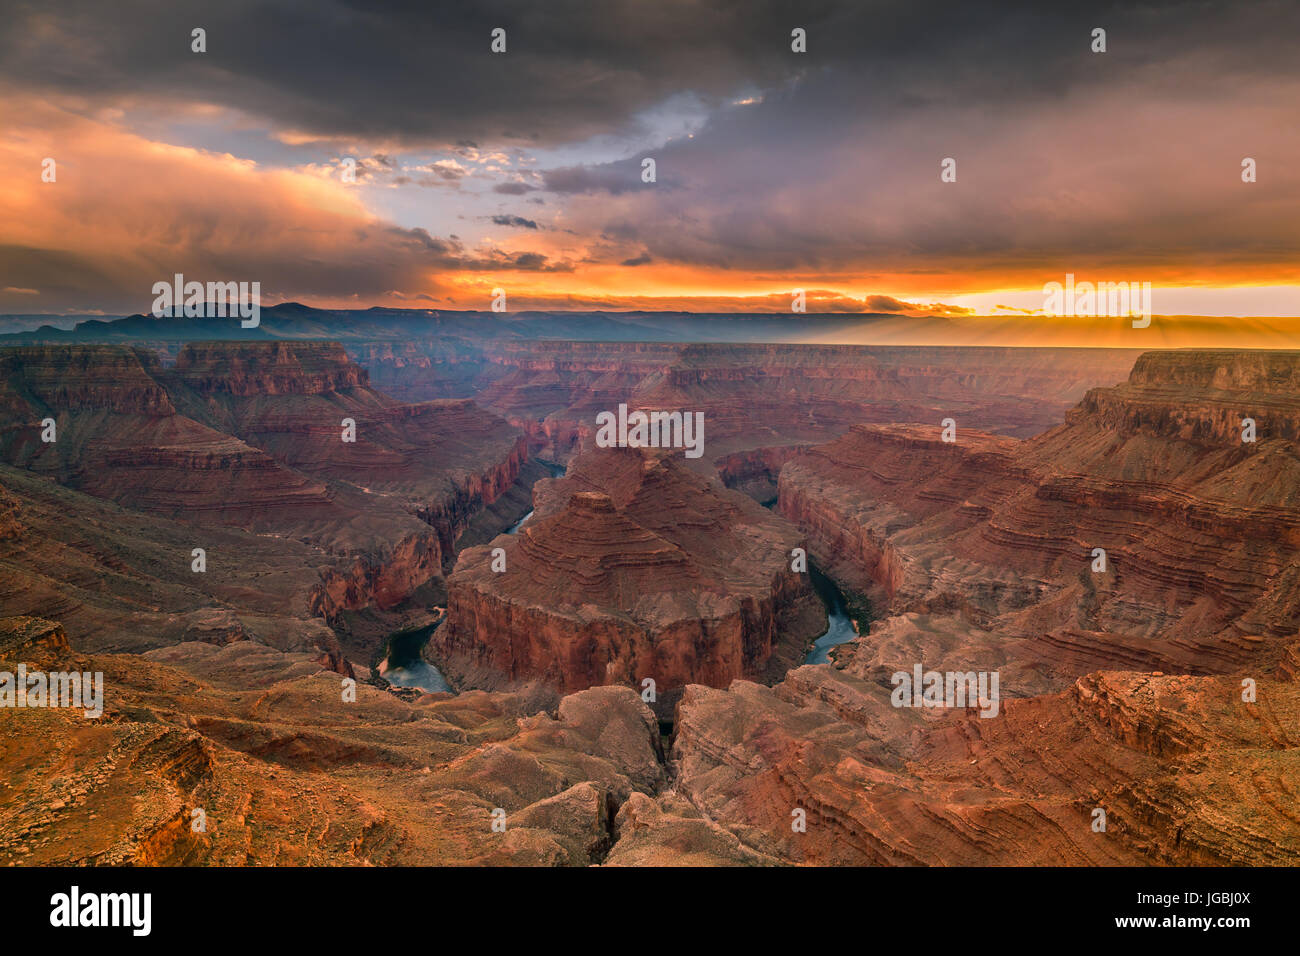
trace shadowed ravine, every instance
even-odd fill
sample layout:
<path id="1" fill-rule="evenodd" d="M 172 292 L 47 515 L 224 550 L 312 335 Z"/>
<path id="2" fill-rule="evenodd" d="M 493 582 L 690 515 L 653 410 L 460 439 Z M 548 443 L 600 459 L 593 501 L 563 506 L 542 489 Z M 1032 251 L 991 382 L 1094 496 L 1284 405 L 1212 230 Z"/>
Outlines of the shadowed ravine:
<path id="1" fill-rule="evenodd" d="M 430 693 L 454 691 L 439 669 L 424 658 L 423 652 L 432 633 L 442 621 L 412 634 L 395 635 L 390 641 L 389 650 L 386 660 L 387 668 L 382 676 L 395 686 L 416 688 Z M 505 530 L 503 534 L 514 535 L 535 514 L 531 507 L 527 512 Z M 552 463 L 541 462 L 553 478 L 559 478 L 565 474 L 565 466 Z"/>
<path id="2" fill-rule="evenodd" d="M 451 688 L 439 670 L 422 658 L 422 652 L 432 632 L 439 625 L 435 624 L 417 630 L 393 636 L 390 640 L 386 662 L 387 666 L 382 676 L 390 683 L 399 687 L 410 687 L 432 693 L 439 692 L 450 692 Z"/>
<path id="3" fill-rule="evenodd" d="M 811 665 L 830 663 L 829 654 L 832 647 L 847 643 L 857 637 L 860 633 L 848 611 L 847 605 L 839 586 L 825 574 L 810 564 L 809 571 L 814 590 L 825 606 L 828 619 L 828 629 L 814 641 L 802 663 Z M 775 495 L 760 503 L 770 510 L 776 511 L 778 499 Z M 867 619 L 857 626 L 868 626 L 871 620 Z"/>
<path id="4" fill-rule="evenodd" d="M 516 522 L 508 528 L 504 533 L 509 534 L 514 534 L 535 514 L 534 510 L 530 509 Z"/>

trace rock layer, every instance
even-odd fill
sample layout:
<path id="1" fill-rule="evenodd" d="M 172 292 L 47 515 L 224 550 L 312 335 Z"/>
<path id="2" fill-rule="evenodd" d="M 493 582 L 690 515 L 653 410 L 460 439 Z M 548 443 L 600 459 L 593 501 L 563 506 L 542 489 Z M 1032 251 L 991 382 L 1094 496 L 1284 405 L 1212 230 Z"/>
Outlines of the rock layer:
<path id="1" fill-rule="evenodd" d="M 463 552 L 448 585 L 448 622 L 432 637 L 436 656 L 453 676 L 474 687 L 535 680 L 564 691 L 613 682 L 638 686 L 648 677 L 655 682 L 662 712 L 686 683 L 698 681 L 723 686 L 736 676 L 764 674 L 775 653 L 780 661 L 801 650 L 826 624 L 804 576 L 791 571 L 791 551 L 802 543 L 792 528 L 751 501 L 687 470 L 678 454 L 644 449 L 591 449 L 576 459 L 565 478 L 535 485 L 535 516 L 518 533 Z"/>
<path id="2" fill-rule="evenodd" d="M 843 865 L 1290 865 L 1300 851 L 1300 817 L 1294 800 L 1300 765 L 1300 737 L 1295 732 L 1300 685 L 1272 681 L 1261 684 L 1258 703 L 1244 704 L 1232 679 L 1094 672 L 1055 695 L 1006 702 L 995 720 L 951 711 L 934 721 L 889 705 L 888 690 L 823 666 L 800 668 L 773 689 L 739 681 L 726 690 L 690 686 L 679 707 L 673 755 L 676 788 L 703 816 L 721 826 L 749 849 L 787 862 Z M 801 810 L 807 825 L 802 833 L 792 828 L 793 813 Z M 1098 809 L 1105 813 L 1105 831 L 1094 830 Z"/>
<path id="3" fill-rule="evenodd" d="M 265 635 L 268 618 L 297 618 L 286 634 L 304 634 L 313 616 L 348 629 L 354 611 L 388 612 L 439 589 L 454 560 L 455 541 L 477 514 L 514 485 L 527 458 L 523 434 L 463 398 L 405 405 L 369 388 L 367 371 L 349 360 L 339 344 L 324 342 L 186 343 L 168 368 L 148 350 L 125 346 L 36 346 L 0 350 L 0 459 L 16 468 L 0 503 L 0 541 L 10 541 L 0 558 L 22 565 L 12 611 L 39 610 L 66 615 L 75 636 L 118 647 L 118 632 L 155 615 L 171 615 L 163 631 L 177 634 L 176 614 L 197 614 L 199 593 L 242 620 L 245 633 Z M 114 550 L 59 526 L 60 506 L 96 525 L 114 521 L 95 501 L 110 502 L 131 516 L 118 519 L 136 530 Z M 83 575 L 96 559 L 122 571 L 95 595 Z M 54 492 L 21 475 L 50 477 L 73 494 L 57 505 Z M 190 571 L 191 551 L 210 552 L 211 568 L 201 574 Z M 263 567 L 271 539 L 281 541 L 278 568 Z M 311 639 L 324 656 L 338 661 L 338 644 Z M 43 441 L 45 419 L 54 420 L 54 442 Z M 153 645 L 162 635 L 146 627 L 140 640 Z M 150 576 L 168 582 L 146 597 Z M 24 510 L 35 525 L 22 534 Z M 296 637 L 277 646 L 301 646 Z"/>
<path id="4" fill-rule="evenodd" d="M 1234 353 L 1173 353 L 1142 357 L 1127 385 L 1091 391 L 1061 426 L 1023 443 L 959 429 L 955 444 L 940 442 L 937 429 L 920 426 L 863 426 L 786 464 L 780 475 L 780 510 L 809 535 L 811 552 L 847 584 L 867 590 L 892 614 L 867 640 L 839 653 L 892 671 L 890 660 L 914 661 L 923 645 L 936 651 L 935 631 L 952 630 L 971 656 L 1028 667 L 1026 693 L 1054 687 L 1050 671 L 1066 681 L 1087 668 L 1123 664 L 1198 674 L 1228 673 L 1250 662 L 1273 666 L 1300 625 L 1300 461 L 1291 432 L 1300 404 L 1285 370 L 1300 363 L 1293 352 L 1260 361 Z M 1243 443 L 1241 417 L 1257 418 L 1258 441 Z"/>
<path id="5" fill-rule="evenodd" d="M 103 673 L 105 714 L 98 720 L 64 708 L 0 708 L 0 748 L 7 768 L 0 792 L 0 865 L 368 865 L 473 864 L 588 865 L 603 859 L 613 841 L 613 820 L 632 794 L 652 795 L 664 783 L 658 729 L 648 707 L 628 688 L 595 688 L 564 699 L 554 714 L 532 713 L 510 694 L 433 695 L 407 701 L 362 683 L 354 703 L 342 698 L 340 678 L 307 659 L 246 641 L 224 646 L 190 642 L 141 656 L 81 654 L 54 638 L 34 647 L 32 634 L 58 635 L 54 622 L 0 618 L 0 670 L 13 669 L 20 658 L 53 669 Z M 203 829 L 195 829 L 196 809 L 203 812 Z"/>

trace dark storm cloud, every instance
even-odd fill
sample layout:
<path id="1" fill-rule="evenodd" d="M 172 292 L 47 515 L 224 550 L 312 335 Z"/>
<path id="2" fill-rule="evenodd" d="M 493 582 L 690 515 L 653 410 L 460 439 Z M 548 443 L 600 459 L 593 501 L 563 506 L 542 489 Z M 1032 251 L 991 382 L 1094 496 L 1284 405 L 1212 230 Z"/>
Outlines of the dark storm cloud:
<path id="1" fill-rule="evenodd" d="M 536 272 L 572 272 L 572 264 L 553 261 L 541 253 L 529 252 L 508 252 L 493 249 L 486 253 L 469 253 L 461 242 L 453 238 L 445 239 L 433 236 L 421 228 L 408 229 L 389 225 L 382 230 L 391 240 L 404 249 L 414 250 L 423 265 L 451 271 L 487 272 L 505 270 Z"/>
<path id="2" fill-rule="evenodd" d="M 539 228 L 537 222 L 515 215 L 493 215 L 490 220 L 495 224 L 501 226 L 523 228 L 534 230 Z"/>
<path id="3" fill-rule="evenodd" d="M 1294 272 L 1300 237 L 1292 225 L 1300 211 L 1300 172 L 1290 158 L 1300 153 L 1300 128 L 1291 121 L 1300 86 L 1300 67 L 1279 55 L 1300 27 L 1300 6 L 1196 4 L 1079 16 L 1035 8 L 1011 20 L 976 4 L 934 21 L 935 39 L 911 47 L 917 67 L 890 83 L 897 54 L 815 70 L 746 104 L 714 111 L 691 139 L 679 138 L 654 151 L 660 184 L 641 185 L 637 160 L 543 171 L 545 189 L 564 196 L 566 220 L 582 233 L 634 240 L 660 264 L 819 275 L 848 273 L 869 284 L 876 275 L 945 276 L 1009 272 L 1033 285 L 1076 267 L 1162 269 L 1162 277 L 1205 261 Z M 1239 173 L 1242 156 L 1271 156 L 1269 193 L 1244 191 Z M 958 182 L 940 184 L 940 160 L 958 157 Z M 1091 28 L 1105 24 L 1108 52 L 1090 53 Z M 934 48 L 966 51 L 958 62 L 932 63 Z M 950 32 L 955 21 L 984 47 L 982 54 Z M 909 15 L 883 25 L 894 36 Z"/>
<path id="4" fill-rule="evenodd" d="M 990 275 L 999 289 L 1012 266 L 1033 286 L 1092 260 L 1180 268 L 1300 261 L 1300 129 L 1295 123 L 1300 3 L 1160 0 L 1138 4 L 1019 2 L 776 2 L 772 0 L 503 0 L 439 5 L 341 0 L 0 2 L 0 115 L 10 109 L 0 147 L 11 198 L 43 154 L 81 156 L 42 215 L 45 237 L 33 239 L 22 218 L 34 205 L 0 198 L 0 287 L 91 297 L 95 289 L 131 292 L 176 269 L 277 276 L 276 291 L 296 297 L 426 288 L 458 272 L 568 272 L 578 264 L 638 266 L 635 282 L 678 264 L 827 286 L 852 280 L 854 289 L 956 289 L 943 277 L 931 285 L 884 284 L 880 276 Z M 406 183 L 446 188 L 420 201 L 481 202 L 461 215 L 479 222 L 504 206 L 491 196 L 545 197 L 558 229 L 530 234 L 546 252 L 482 248 L 377 221 L 361 204 L 282 172 L 252 177 L 227 115 L 210 107 L 241 110 L 290 143 L 326 136 L 359 146 L 358 180 L 372 190 Z M 455 157 L 408 168 L 398 160 L 414 146 L 439 146 Z M 1260 159 L 1260 181 L 1244 188 L 1237 166 L 1245 155 Z M 958 156 L 959 182 L 940 186 L 938 160 Z M 490 30 L 508 29 L 508 53 L 489 53 Z M 808 32 L 808 54 L 790 52 L 790 29 Z M 1092 28 L 1106 28 L 1108 53 L 1089 51 Z M 642 156 L 656 158 L 658 183 L 641 182 Z M 207 29 L 207 53 L 190 52 L 190 30 Z M 25 114 L 63 120 L 19 129 Z M 395 189 L 390 209 L 419 205 Z M 85 124 L 79 155 L 67 137 Z M 189 130 L 213 134 L 187 144 Z M 112 295 L 92 305 L 117 308 Z"/>
<path id="5" fill-rule="evenodd" d="M 0 76 L 11 89 L 70 93 L 104 104 L 130 98 L 223 104 L 266 118 L 281 128 L 317 135 L 452 144 L 491 143 L 508 136 L 539 144 L 569 142 L 625 128 L 636 113 L 684 90 L 717 103 L 745 86 L 770 91 L 809 73 L 832 70 L 841 84 L 839 95 L 816 106 L 807 119 L 825 121 L 870 101 L 901 108 L 938 99 L 978 103 L 1065 94 L 1075 84 L 1105 82 L 1107 70 L 1158 64 L 1173 50 L 1214 42 L 1222 50 L 1218 70 L 1266 70 L 1292 56 L 1297 14 L 1286 4 L 1151 2 L 1131 9 L 1119 4 L 978 3 L 925 4 L 904 0 L 872 5 L 814 0 L 797 6 L 771 0 L 606 0 L 596 7 L 585 0 L 491 0 L 462 4 L 328 0 L 246 0 L 170 2 L 74 0 L 61 3 L 0 3 Z M 1111 59 L 1101 64 L 1088 52 L 1088 31 L 1096 25 L 1110 29 Z M 808 31 L 808 54 L 790 52 L 790 30 L 797 25 Z M 490 53 L 490 31 L 499 26 L 509 31 L 506 54 Z M 191 53 L 189 32 L 197 26 L 207 30 L 207 53 Z"/>
<path id="6" fill-rule="evenodd" d="M 223 2 L 128 0 L 110 5 L 93 0 L 72 0 L 58 4 L 11 2 L 1 5 L 0 70 L 12 86 L 58 91 L 116 104 L 126 96 L 226 105 L 267 118 L 282 128 L 319 135 L 451 144 L 492 143 L 507 137 L 535 143 L 566 142 L 623 127 L 632 113 L 687 87 L 704 95 L 727 96 L 741 79 L 773 80 L 791 68 L 782 55 L 784 27 L 774 33 L 769 4 L 755 3 L 753 15 L 738 16 L 728 5 L 612 0 L 595 9 L 586 0 L 489 0 L 471 5 L 331 0 L 230 0 Z M 490 33 L 497 26 L 507 30 L 507 53 L 492 54 Z M 207 53 L 191 53 L 191 29 L 206 29 Z"/>

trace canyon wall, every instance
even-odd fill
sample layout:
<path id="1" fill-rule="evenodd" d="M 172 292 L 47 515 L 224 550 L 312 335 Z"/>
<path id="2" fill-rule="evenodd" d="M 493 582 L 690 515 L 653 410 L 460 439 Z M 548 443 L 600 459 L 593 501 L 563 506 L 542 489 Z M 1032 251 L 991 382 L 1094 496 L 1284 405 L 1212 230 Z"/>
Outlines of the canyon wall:
<path id="1" fill-rule="evenodd" d="M 444 347 L 457 358 L 443 362 L 443 347 L 434 342 L 411 346 L 426 353 L 426 363 L 416 363 L 408 353 L 393 355 L 391 347 L 359 344 L 350 348 L 373 373 L 406 398 L 436 397 L 460 388 L 519 427 L 529 429 L 534 453 L 564 461 L 575 452 L 580 428 L 593 422 L 596 414 L 625 403 L 634 408 L 704 411 L 710 461 L 739 450 L 807 441 L 824 441 L 859 422 L 938 421 L 953 416 L 973 427 L 1024 438 L 1057 424 L 1090 386 L 1124 379 L 1137 352 L 1097 349 L 930 348 L 853 346 L 516 341 L 504 339 L 482 343 L 471 360 L 464 344 Z"/>
<path id="2" fill-rule="evenodd" d="M 432 639 L 433 654 L 445 671 L 465 686 L 495 686 L 536 681 L 564 692 L 612 682 L 639 687 L 646 677 L 656 682 L 658 711 L 667 712 L 683 686 L 691 681 L 723 686 L 737 676 L 762 676 L 774 660 L 788 665 L 825 626 L 825 618 L 804 576 L 791 571 L 791 552 L 802 543 L 792 528 L 750 500 L 686 469 L 680 455 L 647 449 L 591 448 L 575 459 L 565 478 L 539 482 L 534 488 L 535 515 L 516 535 L 502 535 L 487 545 L 464 550 L 448 583 L 448 618 Z"/>
<path id="3" fill-rule="evenodd" d="M 180 345 L 169 368 L 151 351 L 120 345 L 37 346 L 0 350 L 0 461 L 13 470 L 6 473 L 8 561 L 28 564 L 12 593 L 13 611 L 60 610 L 75 636 L 102 646 L 169 639 L 209 629 L 203 614 L 230 620 L 218 627 L 264 640 L 273 619 L 293 618 L 275 641 L 283 646 L 309 645 L 336 659 L 340 648 L 309 623 L 314 616 L 344 627 L 349 611 L 396 612 L 431 588 L 436 598 L 455 557 L 455 542 L 478 513 L 514 487 L 528 454 L 523 433 L 463 398 L 404 404 L 368 387 L 369 375 L 334 342 L 194 343 Z M 111 521 L 96 502 L 112 502 L 135 532 L 114 549 L 60 526 L 58 508 L 92 526 Z M 94 560 L 121 569 L 99 596 L 73 586 Z M 124 632 L 150 615 L 169 615 L 168 622 L 133 640 Z M 72 493 L 63 501 L 27 476 L 49 477 Z M 191 551 L 204 548 L 213 565 L 201 574 L 190 571 Z M 140 604 L 135 596 L 149 577 L 161 578 L 157 596 Z M 56 441 L 42 441 L 46 419 L 54 419 Z M 263 564 L 278 546 L 280 567 Z M 407 624 L 404 611 L 387 623 Z"/>
<path id="4" fill-rule="evenodd" d="M 1259 705 L 1243 704 L 1235 679 L 1107 672 L 1084 675 L 1057 694 L 1006 701 L 994 720 L 959 711 L 936 713 L 890 706 L 888 689 L 826 666 L 799 668 L 774 688 L 738 681 L 725 690 L 691 686 L 679 705 L 672 759 L 676 797 L 659 799 L 667 812 L 682 798 L 756 857 L 814 865 L 1013 865 L 1054 866 L 1289 865 L 1300 850 L 1300 829 L 1291 794 L 1298 769 L 1300 684 L 1262 680 Z M 669 863 L 689 826 L 661 818 L 640 840 L 640 862 Z M 791 826 L 800 810 L 805 828 Z"/>
<path id="5" fill-rule="evenodd" d="M 1281 654 L 1282 641 L 1300 627 L 1300 492 L 1300 469 L 1292 427 L 1300 403 L 1285 370 L 1298 358 L 1274 355 L 1264 362 L 1231 353 L 1167 353 L 1142 357 L 1126 385 L 1090 391 L 1062 425 L 1023 443 L 958 429 L 955 444 L 940 442 L 937 429 L 925 426 L 862 426 L 787 463 L 780 475 L 780 510 L 808 534 L 811 552 L 849 586 L 868 590 L 895 620 L 874 627 L 875 664 L 890 667 L 880 654 L 912 654 L 937 616 L 949 616 L 970 650 L 981 646 L 1003 658 L 1041 658 L 1031 687 L 1041 690 L 1049 670 L 1064 679 L 1082 668 L 1126 662 L 1190 673 L 1218 673 Z M 1242 442 L 1242 417 L 1255 417 L 1259 440 Z M 1094 548 L 1105 552 L 1103 569 Z"/>

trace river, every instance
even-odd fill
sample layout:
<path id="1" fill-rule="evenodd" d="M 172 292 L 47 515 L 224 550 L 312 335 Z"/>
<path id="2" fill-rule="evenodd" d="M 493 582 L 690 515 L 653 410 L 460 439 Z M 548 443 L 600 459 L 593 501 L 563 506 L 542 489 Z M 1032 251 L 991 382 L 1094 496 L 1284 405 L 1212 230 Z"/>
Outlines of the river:
<path id="1" fill-rule="evenodd" d="M 848 642 L 859 636 L 848 613 L 842 593 L 832 580 L 810 565 L 810 575 L 815 590 L 826 606 L 829 622 L 828 630 L 814 642 L 805 659 L 805 664 L 818 664 L 829 663 L 829 651 L 834 646 Z"/>
<path id="2" fill-rule="evenodd" d="M 828 628 L 813 644 L 805 658 L 804 664 L 829 664 L 829 652 L 832 647 L 849 642 L 860 635 L 850 617 L 842 593 L 834 581 L 810 564 L 809 571 L 814 590 L 823 601 L 828 617 Z M 774 497 L 762 503 L 764 507 L 775 512 L 778 498 Z"/>
<path id="3" fill-rule="evenodd" d="M 424 660 L 421 653 L 436 625 L 397 634 L 390 637 L 385 667 L 382 676 L 394 686 L 416 688 L 430 693 L 451 691 L 450 686 L 437 668 Z"/>
<path id="4" fill-rule="evenodd" d="M 505 530 L 505 534 L 514 535 L 529 520 L 533 517 L 535 510 L 531 509 L 517 521 Z M 563 477 L 566 472 L 566 466 L 550 462 L 544 462 L 539 459 L 538 462 L 548 469 L 552 478 L 556 478 Z"/>
<path id="5" fill-rule="evenodd" d="M 506 529 L 504 533 L 512 535 L 516 533 L 523 525 L 526 522 L 533 516 L 534 510 L 530 509 L 527 513 L 522 516 L 519 520 Z"/>
<path id="6" fill-rule="evenodd" d="M 441 692 L 451 692 L 451 688 L 437 667 L 424 660 L 422 651 L 435 628 L 431 626 L 395 635 L 390 638 L 386 667 L 382 676 L 395 686 L 416 688 L 430 693 Z M 505 534 L 515 534 L 535 513 L 531 508 L 527 513 L 505 530 Z M 548 462 L 541 462 L 554 478 L 563 476 L 566 470 L 564 466 Z"/>

